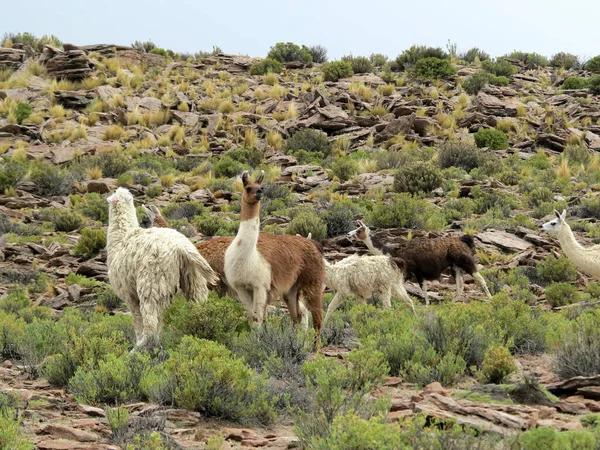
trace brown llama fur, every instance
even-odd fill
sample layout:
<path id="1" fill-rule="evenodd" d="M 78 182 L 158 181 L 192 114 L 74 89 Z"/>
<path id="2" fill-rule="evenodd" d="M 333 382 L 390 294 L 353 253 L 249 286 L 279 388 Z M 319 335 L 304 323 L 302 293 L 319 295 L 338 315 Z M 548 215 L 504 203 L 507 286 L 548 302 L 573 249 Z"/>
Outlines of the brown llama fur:
<path id="1" fill-rule="evenodd" d="M 227 237 L 214 237 L 208 240 L 197 242 L 195 245 L 199 252 L 209 264 L 218 277 L 218 281 L 208 285 L 209 289 L 216 291 L 221 296 L 225 296 L 236 297 L 236 291 L 227 284 L 224 266 L 225 252 L 235 238 L 229 236 Z M 277 236 L 266 233 L 259 233 L 258 244 L 259 252 L 262 253 L 278 246 L 287 246 L 291 244 L 285 238 L 292 236 Z M 169 222 L 163 217 L 158 209 L 154 206 L 152 221 L 153 226 L 170 227 Z M 301 237 L 299 239 L 304 247 L 308 241 L 319 251 L 321 257 L 324 252 L 324 248 L 319 242 Z M 299 307 L 305 315 L 306 309 L 302 303 Z M 308 326 L 308 317 L 302 318 L 306 326 Z M 270 304 L 281 298 L 281 294 L 269 303 Z M 272 260 L 264 255 L 268 261 Z M 277 255 L 272 255 L 271 258 L 277 257 Z M 292 317 L 293 322 L 297 323 L 295 319 Z M 299 297 L 303 292 L 298 292 Z M 299 264 L 305 264 L 301 260 Z M 297 245 L 297 242 L 291 245 Z M 274 291 L 272 295 L 276 295 Z M 279 279 L 284 278 L 280 276 Z"/>
<path id="2" fill-rule="evenodd" d="M 426 281 L 438 280 L 444 270 L 451 267 L 455 276 L 457 287 L 455 301 L 463 292 L 463 284 L 462 275 L 463 271 L 472 276 L 489 298 L 491 296 L 484 279 L 478 272 L 474 252 L 475 244 L 473 236 L 465 235 L 458 237 L 426 238 L 418 238 L 406 241 L 395 247 L 389 246 L 370 235 L 370 230 L 363 222 L 359 221 L 359 228 L 348 234 L 351 236 L 355 236 L 366 244 L 370 251 L 375 254 L 386 254 L 394 258 L 403 260 L 405 265 L 405 279 L 412 277 L 418 282 L 424 293 L 426 304 L 429 305 L 429 301 L 426 288 Z"/>
<path id="3" fill-rule="evenodd" d="M 320 347 L 320 331 L 322 324 L 322 288 L 325 278 L 325 266 L 319 249 L 311 240 L 298 236 L 259 233 L 260 220 L 259 216 L 264 171 L 255 182 L 250 181 L 248 172 L 243 172 L 242 177 L 243 187 L 240 225 L 237 235 L 225 253 L 224 268 L 227 281 L 235 290 L 253 320 L 260 323 L 264 320 L 267 305 L 273 303 L 282 296 L 287 305 L 292 320 L 295 325 L 301 321 L 299 301 L 301 295 L 312 316 L 314 328 L 317 334 L 317 347 Z"/>

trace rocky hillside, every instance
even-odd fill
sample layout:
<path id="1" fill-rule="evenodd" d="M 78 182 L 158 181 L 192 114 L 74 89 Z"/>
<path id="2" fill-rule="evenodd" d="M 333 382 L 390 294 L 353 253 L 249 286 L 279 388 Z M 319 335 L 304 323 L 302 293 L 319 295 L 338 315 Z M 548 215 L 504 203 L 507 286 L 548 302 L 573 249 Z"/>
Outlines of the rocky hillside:
<path id="1" fill-rule="evenodd" d="M 395 363 L 381 337 L 378 346 L 389 366 L 370 395 L 392 398 L 387 418 L 395 425 L 410 417 L 455 418 L 460 425 L 482 427 L 503 437 L 543 425 L 560 430 L 584 428 L 578 416 L 600 410 L 595 378 L 565 385 L 558 381 L 577 375 L 596 375 L 600 361 L 590 361 L 587 370 L 561 371 L 551 357 L 572 357 L 557 335 L 596 317 L 586 309 L 600 301 L 600 286 L 576 270 L 552 238 L 537 231 L 540 225 L 565 207 L 578 241 L 587 246 L 600 237 L 600 200 L 596 195 L 600 179 L 600 106 L 593 64 L 585 69 L 554 67 L 525 54 L 473 63 L 443 54 L 441 58 L 400 57 L 392 64 L 363 57 L 323 65 L 299 61 L 271 67 L 260 59 L 218 53 L 185 61 L 115 45 L 44 47 L 42 52 L 17 44 L 0 50 L 0 330 L 0 349 L 6 361 L 0 374 L 7 390 L 19 394 L 15 408 L 21 412 L 27 435 L 41 449 L 74 448 L 117 448 L 118 420 L 99 406 L 126 403 L 131 428 L 160 431 L 165 448 L 227 448 L 246 447 L 285 448 L 296 439 L 298 422 L 285 413 L 268 428 L 240 429 L 237 421 L 221 423 L 202 408 L 164 405 L 146 393 L 113 402 L 92 396 L 68 376 L 62 383 L 48 374 L 48 360 L 56 361 L 55 351 L 27 348 L 25 334 L 41 323 L 58 323 L 75 308 L 92 317 L 124 317 L 125 309 L 106 283 L 106 194 L 123 185 L 134 194 L 141 223 L 148 226 L 141 204 L 156 204 L 170 223 L 193 241 L 236 233 L 239 210 L 239 174 L 244 170 L 265 170 L 267 183 L 261 213 L 264 232 L 308 235 L 323 242 L 329 261 L 367 250 L 345 236 L 361 218 L 378 236 L 392 246 L 414 237 L 474 234 L 482 272 L 495 296 L 494 313 L 522 310 L 524 327 L 538 327 L 529 338 L 502 322 L 500 346 L 516 364 L 501 381 L 547 393 L 534 379 L 561 397 L 522 403 L 482 375 L 485 350 L 473 361 L 455 349 L 454 376 L 424 371 L 448 362 L 449 349 L 432 344 L 432 360 Z M 448 306 L 456 286 L 449 272 L 428 287 L 435 302 L 430 313 L 421 308 L 413 324 L 399 305 L 398 320 L 427 342 L 431 315 L 444 316 L 443 308 L 473 316 L 473 327 L 484 322 L 483 296 L 470 277 L 460 303 Z M 352 312 L 359 307 L 349 301 L 326 332 L 326 355 L 344 360 L 361 339 L 374 333 Z M 417 285 L 407 282 L 407 290 L 419 299 L 422 295 Z M 20 321 L 23 329 L 13 330 L 8 323 Z M 214 338 L 236 352 L 239 346 Z M 145 448 L 129 433 L 127 442 Z M 308 396 L 304 377 L 298 389 Z M 105 319 L 90 319 L 96 326 Z"/>

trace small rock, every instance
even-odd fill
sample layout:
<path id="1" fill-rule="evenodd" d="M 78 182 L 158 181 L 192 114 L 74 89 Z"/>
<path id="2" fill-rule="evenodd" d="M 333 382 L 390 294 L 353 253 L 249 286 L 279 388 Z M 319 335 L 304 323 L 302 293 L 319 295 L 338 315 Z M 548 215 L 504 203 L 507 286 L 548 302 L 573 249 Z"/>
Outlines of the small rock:
<path id="1" fill-rule="evenodd" d="M 448 397 L 450 396 L 449 392 L 444 388 L 442 386 L 439 382 L 433 382 L 426 386 L 425 387 L 423 391 L 420 393 L 423 395 L 435 393 L 439 394 L 443 396 Z"/>
<path id="2" fill-rule="evenodd" d="M 13 363 L 9 360 L 5 360 L 2 365 L 2 367 L 10 369 L 11 367 L 12 369 Z"/>
<path id="3" fill-rule="evenodd" d="M 79 442 L 96 442 L 99 440 L 99 436 L 97 434 L 77 429 L 63 425 L 57 424 L 46 424 L 42 429 L 43 434 L 48 434 L 60 439 L 61 438 L 73 440 Z"/>

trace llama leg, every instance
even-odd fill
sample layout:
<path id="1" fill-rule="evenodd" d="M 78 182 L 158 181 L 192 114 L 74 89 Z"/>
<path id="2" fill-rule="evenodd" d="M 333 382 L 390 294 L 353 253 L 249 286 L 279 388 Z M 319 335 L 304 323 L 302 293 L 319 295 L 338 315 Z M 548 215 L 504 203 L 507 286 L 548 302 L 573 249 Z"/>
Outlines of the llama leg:
<path id="1" fill-rule="evenodd" d="M 462 273 L 461 269 L 458 267 L 454 267 L 455 276 L 456 282 L 456 293 L 453 302 L 456 302 L 462 295 L 464 291 L 464 287 Z"/>
<path id="2" fill-rule="evenodd" d="M 388 286 L 387 288 L 379 292 L 380 299 L 384 308 L 386 309 L 390 309 L 392 308 L 391 299 L 391 286 Z"/>
<path id="3" fill-rule="evenodd" d="M 337 292 L 329 304 L 327 310 L 323 323 L 326 324 L 331 314 L 332 313 L 337 309 L 343 300 L 345 298 L 339 293 L 341 292 Z"/>
<path id="4" fill-rule="evenodd" d="M 304 302 L 311 313 L 312 317 L 313 327 L 316 333 L 315 340 L 315 350 L 319 352 L 321 345 L 320 333 L 321 333 L 323 315 L 322 291 L 320 285 L 310 285 L 302 287 L 302 291 Z"/>
<path id="5" fill-rule="evenodd" d="M 420 287 L 421 287 L 422 292 L 423 292 L 426 305 L 427 306 L 429 306 L 430 305 L 429 300 L 427 289 L 427 281 L 425 280 L 423 280 Z"/>
<path id="6" fill-rule="evenodd" d="M 291 318 L 294 326 L 301 322 L 302 318 L 302 307 L 299 302 L 299 289 L 296 285 L 283 295 L 285 301 Z"/>
<path id="7" fill-rule="evenodd" d="M 479 272 L 474 272 L 473 275 L 472 275 L 477 284 L 481 285 L 480 286 L 487 296 L 487 297 L 491 298 L 492 296 L 488 288 L 485 280 Z"/>
<path id="8" fill-rule="evenodd" d="M 409 296 L 402 283 L 397 283 L 393 285 L 393 287 L 394 293 L 407 304 L 413 313 L 415 313 L 415 308 L 414 303 L 411 297 Z"/>
<path id="9" fill-rule="evenodd" d="M 243 287 L 241 288 L 235 289 L 237 296 L 244 307 L 250 320 L 252 318 L 253 306 L 253 301 L 251 293 Z"/>
<path id="10" fill-rule="evenodd" d="M 254 288 L 253 297 L 253 305 L 252 320 L 257 323 L 263 323 L 266 314 L 267 300 L 268 294 L 266 289 L 262 287 Z"/>
<path id="11" fill-rule="evenodd" d="M 299 302 L 299 307 L 301 319 L 301 325 L 304 329 L 308 329 L 309 327 L 309 311 L 302 301 Z"/>
<path id="12" fill-rule="evenodd" d="M 161 302 L 152 299 L 148 301 L 141 302 L 140 306 L 140 310 L 143 322 L 143 329 L 141 339 L 138 340 L 137 347 L 156 347 L 159 343 L 159 339 L 163 309 Z"/>
<path id="13" fill-rule="evenodd" d="M 143 325 L 142 316 L 140 310 L 139 302 L 137 298 L 132 296 L 126 300 L 126 304 L 133 317 L 133 321 L 135 334 L 135 340 L 136 344 L 141 339 L 143 330 Z"/>

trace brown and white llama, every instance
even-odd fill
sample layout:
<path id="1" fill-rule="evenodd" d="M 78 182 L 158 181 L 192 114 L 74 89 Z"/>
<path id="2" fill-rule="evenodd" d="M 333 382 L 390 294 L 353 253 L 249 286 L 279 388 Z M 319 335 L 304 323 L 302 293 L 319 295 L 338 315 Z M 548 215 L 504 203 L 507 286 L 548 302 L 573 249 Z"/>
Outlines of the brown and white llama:
<path id="1" fill-rule="evenodd" d="M 253 182 L 249 179 L 249 174 L 246 170 L 242 175 L 243 187 L 240 224 L 237 234 L 225 252 L 224 263 L 224 270 L 227 282 L 237 293 L 253 321 L 260 323 L 264 321 L 267 306 L 283 296 L 294 324 L 298 324 L 302 318 L 298 300 L 301 295 L 312 316 L 314 328 L 317 334 L 317 349 L 320 345 L 320 332 L 322 325 L 322 287 L 325 277 L 325 267 L 321 253 L 311 240 L 298 236 L 259 233 L 260 221 L 260 201 L 262 197 L 262 182 L 264 178 L 264 172 Z"/>
<path id="2" fill-rule="evenodd" d="M 474 238 L 468 234 L 458 237 L 430 238 L 419 238 L 406 241 L 397 248 L 390 247 L 371 236 L 370 230 L 362 221 L 358 221 L 359 227 L 348 233 L 348 237 L 355 237 L 362 241 L 373 254 L 378 255 L 386 254 L 403 260 L 405 264 L 405 279 L 413 276 L 419 284 L 424 294 L 426 305 L 430 305 L 426 285 L 426 281 L 438 280 L 444 270 L 450 267 L 454 273 L 457 286 L 456 290 L 455 301 L 462 295 L 464 288 L 462 271 L 466 272 L 473 277 L 476 283 L 480 285 L 487 297 L 491 297 L 485 281 L 477 269 L 474 253 Z"/>
<path id="3" fill-rule="evenodd" d="M 237 298 L 237 293 L 227 282 L 224 269 L 225 252 L 234 239 L 233 237 L 214 237 L 208 240 L 197 242 L 195 245 L 199 252 L 209 264 L 218 277 L 218 280 L 208 285 L 209 289 L 217 292 L 220 297 L 227 296 L 233 298 Z M 150 206 L 142 205 L 151 222 L 152 226 L 160 228 L 170 228 L 170 224 L 157 207 L 153 205 Z M 308 328 L 309 322 L 308 316 L 309 311 L 301 300 L 299 305 L 301 317 L 301 323 L 304 328 Z M 260 233 L 258 241 L 260 247 L 263 242 L 268 241 L 271 235 Z M 320 244 L 314 241 L 311 241 L 322 254 L 324 250 Z M 252 313 L 248 312 L 249 316 Z"/>

